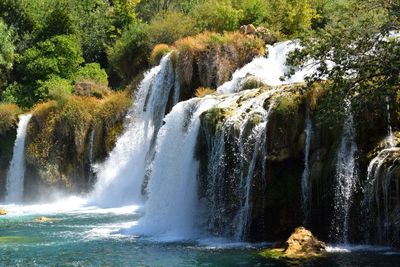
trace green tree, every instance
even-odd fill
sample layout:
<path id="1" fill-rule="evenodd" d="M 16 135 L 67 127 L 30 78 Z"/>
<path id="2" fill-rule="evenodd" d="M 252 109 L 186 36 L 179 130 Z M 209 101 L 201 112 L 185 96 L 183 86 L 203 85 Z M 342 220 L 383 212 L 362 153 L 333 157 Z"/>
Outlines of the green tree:
<path id="1" fill-rule="evenodd" d="M 25 51 L 18 59 L 17 71 L 24 83 L 34 83 L 39 80 L 46 80 L 53 75 L 69 79 L 76 70 L 84 61 L 82 55 L 82 51 L 76 36 L 70 35 L 59 35 L 45 41 L 37 43 L 34 47 Z"/>
<path id="2" fill-rule="evenodd" d="M 108 78 L 107 74 L 104 69 L 101 69 L 100 65 L 97 63 L 89 63 L 91 64 L 87 64 L 84 66 L 79 68 L 77 72 L 73 75 L 73 80 L 77 82 L 84 80 L 91 80 L 101 85 L 108 86 Z"/>
<path id="3" fill-rule="evenodd" d="M 112 68 L 114 69 L 122 80 L 127 83 L 137 74 L 148 66 L 147 57 L 150 53 L 147 31 L 147 24 L 137 22 L 132 24 L 124 31 L 119 39 L 111 46 L 107 50 L 108 59 Z"/>
<path id="4" fill-rule="evenodd" d="M 400 13 L 398 12 L 400 3 L 396 1 L 378 0 L 368 0 L 363 2 L 351 2 L 347 8 L 349 12 L 338 15 L 333 15 L 325 28 L 318 31 L 317 36 L 303 41 L 304 48 L 295 52 L 289 59 L 289 63 L 302 66 L 313 60 L 319 65 L 318 71 L 309 78 L 310 83 L 325 78 L 331 81 L 331 94 L 340 99 L 348 98 L 353 100 L 354 105 L 363 106 L 366 99 L 374 99 L 383 104 L 382 97 L 388 96 L 393 100 L 400 84 L 400 42 L 394 38 L 390 38 L 391 31 L 400 27 Z M 334 67 L 330 67 L 328 62 L 335 63 Z M 328 107 L 325 112 L 330 112 Z M 338 105 L 336 101 L 333 105 Z"/>
<path id="5" fill-rule="evenodd" d="M 13 41 L 13 32 L 0 18 L 0 89 L 6 84 L 9 76 L 9 74 L 13 67 L 15 56 L 15 47 Z"/>

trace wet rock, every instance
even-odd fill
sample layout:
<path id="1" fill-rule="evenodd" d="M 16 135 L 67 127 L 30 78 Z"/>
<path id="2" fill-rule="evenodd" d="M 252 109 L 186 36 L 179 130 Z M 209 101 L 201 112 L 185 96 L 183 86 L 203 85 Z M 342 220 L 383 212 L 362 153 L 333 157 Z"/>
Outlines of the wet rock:
<path id="1" fill-rule="evenodd" d="M 320 256 L 326 252 L 326 246 L 324 242 L 320 241 L 308 230 L 303 227 L 299 227 L 295 229 L 295 230 L 284 244 L 285 245 L 281 248 L 266 249 L 261 253 L 263 256 L 277 258 L 300 259 L 313 257 Z"/>

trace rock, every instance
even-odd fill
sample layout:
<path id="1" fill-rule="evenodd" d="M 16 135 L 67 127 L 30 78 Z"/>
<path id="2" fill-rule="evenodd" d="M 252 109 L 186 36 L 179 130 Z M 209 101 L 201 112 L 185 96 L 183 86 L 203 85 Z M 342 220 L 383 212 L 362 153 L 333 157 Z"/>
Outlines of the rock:
<path id="1" fill-rule="evenodd" d="M 9 213 L 4 209 L 0 208 L 0 216 L 6 215 Z"/>
<path id="2" fill-rule="evenodd" d="M 320 241 L 308 230 L 303 227 L 299 227 L 295 229 L 295 230 L 284 244 L 284 248 L 280 248 L 266 249 L 260 254 L 267 257 L 280 258 L 297 259 L 301 259 L 313 257 L 320 256 L 326 251 L 326 246 L 324 242 Z"/>
<path id="3" fill-rule="evenodd" d="M 286 242 L 285 247 L 284 253 L 291 257 L 303 257 L 316 256 L 320 255 L 326 251 L 326 247 L 325 243 L 320 241 L 316 238 L 315 238 L 311 232 L 303 227 L 299 227 L 295 229 L 295 230 Z"/>
<path id="4" fill-rule="evenodd" d="M 278 40 L 278 38 L 269 30 L 263 27 L 257 27 L 255 32 L 256 36 L 257 36 L 261 39 L 267 44 L 271 44 L 271 45 L 277 42 Z"/>
<path id="5" fill-rule="evenodd" d="M 240 32 L 244 34 L 251 35 L 255 35 L 256 33 L 256 28 L 253 24 L 250 24 L 246 25 L 242 25 L 240 28 Z"/>
<path id="6" fill-rule="evenodd" d="M 40 223 L 51 222 L 58 221 L 61 219 L 50 218 L 42 216 L 42 217 L 37 218 L 33 221 L 35 222 Z"/>

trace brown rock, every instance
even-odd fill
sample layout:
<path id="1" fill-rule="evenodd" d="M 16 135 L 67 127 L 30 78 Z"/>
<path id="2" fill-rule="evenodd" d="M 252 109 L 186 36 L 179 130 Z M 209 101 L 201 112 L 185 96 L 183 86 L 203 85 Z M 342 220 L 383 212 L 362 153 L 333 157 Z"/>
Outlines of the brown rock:
<path id="1" fill-rule="evenodd" d="M 320 241 L 316 238 L 315 238 L 311 232 L 303 227 L 299 227 L 295 229 L 295 230 L 286 242 L 284 252 L 288 257 L 295 258 L 307 257 L 320 255 L 326 251 L 326 247 L 325 243 Z"/>
<path id="2" fill-rule="evenodd" d="M 6 215 L 9 213 L 4 209 L 0 208 L 0 216 Z"/>
<path id="3" fill-rule="evenodd" d="M 256 30 L 255 34 L 267 44 L 271 44 L 271 45 L 277 42 L 278 40 L 278 38 L 269 30 L 263 27 L 257 27 Z"/>

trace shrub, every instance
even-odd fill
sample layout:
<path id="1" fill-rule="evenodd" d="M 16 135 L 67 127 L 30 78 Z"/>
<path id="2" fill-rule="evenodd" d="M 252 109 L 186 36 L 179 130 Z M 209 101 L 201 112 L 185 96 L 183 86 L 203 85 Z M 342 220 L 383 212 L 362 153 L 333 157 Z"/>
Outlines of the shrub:
<path id="1" fill-rule="evenodd" d="M 53 77 L 52 77 L 48 80 L 44 82 L 39 82 L 39 86 L 35 93 L 37 96 L 39 100 L 43 100 L 52 99 L 57 101 L 58 103 L 63 104 L 67 101 L 72 94 L 73 88 L 70 81 L 56 76 L 55 76 Z"/>
<path id="2" fill-rule="evenodd" d="M 208 30 L 219 32 L 237 30 L 239 27 L 239 21 L 242 19 L 243 13 L 242 11 L 234 8 L 230 0 L 210 0 L 198 5 L 193 9 L 191 14 L 196 20 L 196 24 L 199 31 Z"/>
<path id="3" fill-rule="evenodd" d="M 149 46 L 147 36 L 147 25 L 143 23 L 133 23 L 124 31 L 119 39 L 115 43 L 115 44 L 107 49 L 107 53 L 109 61 L 112 67 L 122 79 L 126 82 L 128 81 L 143 69 L 147 68 L 147 56 L 149 53 Z"/>
<path id="4" fill-rule="evenodd" d="M 0 103 L 0 135 L 1 135 L 5 134 L 8 130 L 16 126 L 18 119 L 18 114 L 22 112 L 21 111 L 17 105 L 8 103 Z"/>
<path id="5" fill-rule="evenodd" d="M 165 44 L 157 44 L 153 49 L 150 55 L 149 62 L 153 65 L 158 65 L 162 58 L 164 56 L 170 52 L 171 52 L 172 48 L 169 45 Z"/>
<path id="6" fill-rule="evenodd" d="M 108 86 L 108 77 L 106 71 L 100 67 L 100 64 L 96 63 L 89 63 L 79 68 L 77 72 L 75 73 L 73 78 L 75 82 L 79 82 L 85 80 L 91 80 L 95 82 L 100 85 L 107 86 Z"/>
<path id="7" fill-rule="evenodd" d="M 154 19 L 150 22 L 148 30 L 149 38 L 152 44 L 156 44 L 161 43 L 171 44 L 177 40 L 187 36 L 192 35 L 196 33 L 195 26 L 195 22 L 193 18 L 180 12 L 172 11 L 168 11 L 157 14 Z"/>
<path id="8" fill-rule="evenodd" d="M 82 56 L 82 51 L 77 38 L 71 35 L 60 35 L 36 44 L 34 47 L 27 50 L 22 54 L 18 61 L 17 70 L 23 81 L 29 84 L 34 84 L 39 80 L 45 81 L 52 76 L 57 76 L 68 79 L 73 75 L 84 60 Z"/>
<path id="9" fill-rule="evenodd" d="M 74 85 L 74 91 L 75 95 L 90 97 L 88 96 L 94 97 L 100 99 L 102 99 L 106 97 L 111 94 L 111 90 L 107 87 L 103 85 L 97 83 L 91 80 L 82 80 Z"/>

